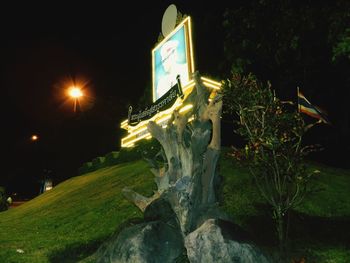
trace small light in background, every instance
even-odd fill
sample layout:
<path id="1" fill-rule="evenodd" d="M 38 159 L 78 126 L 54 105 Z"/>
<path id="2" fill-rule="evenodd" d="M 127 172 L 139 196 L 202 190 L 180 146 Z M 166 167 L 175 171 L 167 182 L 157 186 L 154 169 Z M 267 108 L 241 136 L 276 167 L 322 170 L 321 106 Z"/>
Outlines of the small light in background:
<path id="1" fill-rule="evenodd" d="M 31 141 L 37 141 L 39 139 L 38 135 L 32 135 L 31 137 Z"/>

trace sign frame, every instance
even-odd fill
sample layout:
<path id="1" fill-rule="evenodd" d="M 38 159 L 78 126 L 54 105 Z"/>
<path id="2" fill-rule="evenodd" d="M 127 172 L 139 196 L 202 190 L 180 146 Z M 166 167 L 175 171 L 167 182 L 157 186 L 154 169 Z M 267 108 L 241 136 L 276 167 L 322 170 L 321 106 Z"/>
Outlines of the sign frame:
<path id="1" fill-rule="evenodd" d="M 167 36 L 158 44 L 156 46 L 152 51 L 152 97 L 154 102 L 162 96 L 157 96 L 157 81 L 158 83 L 160 69 L 158 69 L 160 67 L 159 64 L 157 69 L 156 59 L 159 63 L 160 52 L 161 48 L 172 41 L 178 32 L 180 32 L 183 28 L 184 32 L 184 44 L 185 54 L 181 56 L 185 56 L 188 78 L 188 80 L 181 80 L 181 85 L 183 87 L 192 80 L 192 76 L 195 70 L 194 64 L 193 53 L 192 35 L 191 28 L 191 18 L 188 16 Z M 165 93 L 173 87 L 169 86 L 163 93 Z"/>

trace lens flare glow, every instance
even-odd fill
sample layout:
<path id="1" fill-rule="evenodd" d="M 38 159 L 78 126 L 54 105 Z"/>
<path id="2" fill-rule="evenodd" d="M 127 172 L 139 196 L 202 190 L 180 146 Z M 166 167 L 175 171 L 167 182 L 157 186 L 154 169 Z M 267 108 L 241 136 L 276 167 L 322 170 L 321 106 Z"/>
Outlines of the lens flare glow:
<path id="1" fill-rule="evenodd" d="M 78 87 L 74 87 L 74 86 L 70 88 L 68 92 L 69 96 L 71 96 L 73 98 L 77 99 L 83 96 L 83 94 L 80 88 Z"/>

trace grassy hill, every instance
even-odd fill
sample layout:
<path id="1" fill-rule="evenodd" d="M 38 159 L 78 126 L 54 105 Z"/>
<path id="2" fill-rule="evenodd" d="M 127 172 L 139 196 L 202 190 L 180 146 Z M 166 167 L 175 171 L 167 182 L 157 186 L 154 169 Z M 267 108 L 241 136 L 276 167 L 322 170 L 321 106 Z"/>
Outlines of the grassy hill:
<path id="1" fill-rule="evenodd" d="M 28 262 L 32 263 L 47 262 L 89 262 L 93 253 L 99 245 L 117 230 L 128 224 L 137 218 L 142 219 L 142 213 L 122 197 L 121 191 L 123 187 L 127 186 L 145 195 L 151 195 L 155 187 L 152 176 L 147 165 L 143 160 L 105 168 L 83 175 L 72 178 L 60 184 L 50 191 L 16 208 L 0 213 L 0 262 Z M 291 245 L 294 257 L 306 256 L 308 262 L 350 262 L 349 239 L 350 227 L 350 171 L 312 165 L 322 171 L 316 183 L 320 191 L 307 198 L 304 204 L 291 214 Z M 223 178 L 222 188 L 220 190 L 220 206 L 239 224 L 249 231 L 257 243 L 272 254 L 276 244 L 273 235 L 274 228 L 270 218 L 268 209 L 257 193 L 252 179 L 245 169 L 237 167 L 223 155 L 220 162 L 220 172 Z"/>
<path id="2" fill-rule="evenodd" d="M 32 200 L 16 208 L 7 211 L 0 214 L 0 262 L 75 262 L 81 257 L 85 256 L 96 249 L 100 243 L 116 230 L 118 226 L 129 219 L 142 216 L 141 212 L 124 199 L 121 193 L 121 189 L 126 186 L 130 186 L 144 194 L 152 195 L 153 179 L 145 162 L 140 161 L 132 163 L 105 168 L 92 173 L 72 178 L 60 184 L 52 190 L 47 192 Z M 25 253 L 17 253 L 16 249 L 22 249 Z"/>

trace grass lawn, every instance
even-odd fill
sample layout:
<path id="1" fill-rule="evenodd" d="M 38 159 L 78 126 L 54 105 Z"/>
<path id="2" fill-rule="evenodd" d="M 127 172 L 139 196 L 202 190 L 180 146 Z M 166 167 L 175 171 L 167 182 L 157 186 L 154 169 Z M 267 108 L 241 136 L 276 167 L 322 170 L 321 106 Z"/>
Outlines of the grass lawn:
<path id="1" fill-rule="evenodd" d="M 117 230 L 137 218 L 141 220 L 142 214 L 122 196 L 121 191 L 123 187 L 127 186 L 145 195 L 151 195 L 155 187 L 152 176 L 146 163 L 142 161 L 137 161 L 101 169 L 81 176 L 72 178 L 60 184 L 50 191 L 16 208 L 0 213 L 0 262 L 33 262 L 89 262 L 94 259 L 90 257 L 100 244 Z M 350 262 L 350 171 L 312 164 L 310 167 L 321 171 L 315 185 L 321 190 L 306 199 L 303 205 L 292 211 L 290 219 L 291 225 L 290 233 L 292 253 L 291 257 L 306 257 L 307 262 Z M 220 171 L 223 181 L 219 197 L 221 208 L 231 215 L 234 221 L 250 232 L 255 242 L 268 252 L 274 253 L 276 245 L 273 224 L 270 218 L 268 209 L 256 191 L 252 178 L 244 168 L 240 168 L 232 164 L 223 154 L 220 163 Z M 16 249 L 22 249 L 25 253 L 17 253 Z"/>
<path id="2" fill-rule="evenodd" d="M 0 213 L 0 262 L 24 262 L 28 263 L 43 262 L 76 262 L 90 254 L 123 223 L 133 218 L 142 217 L 142 213 L 121 196 L 122 187 L 129 186 L 143 194 L 151 195 L 154 185 L 152 176 L 146 163 L 141 161 L 101 169 L 95 172 L 72 178 L 60 184 L 52 190 L 47 192 L 32 200 L 16 208 Z M 16 249 L 22 249 L 25 253 L 17 253 Z"/>
<path id="3" fill-rule="evenodd" d="M 317 191 L 311 195 L 305 198 L 304 202 L 290 213 L 290 227 L 289 234 L 290 240 L 289 245 L 291 249 L 290 257 L 297 259 L 305 257 L 307 262 L 319 262 L 336 263 L 350 262 L 350 170 L 338 169 L 316 164 L 309 164 L 310 169 L 316 169 L 321 171 L 318 175 L 314 182 L 314 186 Z M 270 212 L 263 199 L 259 196 L 252 177 L 246 169 L 235 166 L 230 160 L 225 157 L 221 159 L 221 172 L 223 176 L 223 188 L 221 191 L 220 201 L 222 209 L 232 216 L 233 220 L 250 232 L 256 242 L 268 252 L 272 254 L 276 254 L 277 241 L 274 235 L 274 226 Z"/>

